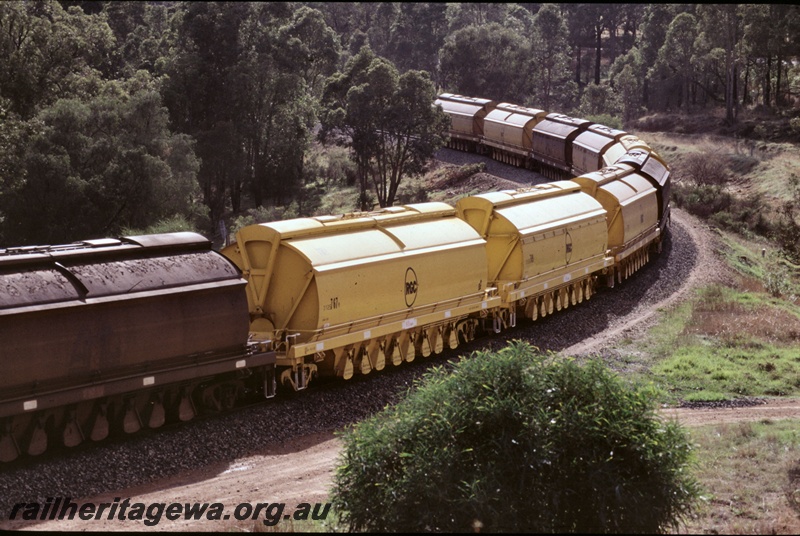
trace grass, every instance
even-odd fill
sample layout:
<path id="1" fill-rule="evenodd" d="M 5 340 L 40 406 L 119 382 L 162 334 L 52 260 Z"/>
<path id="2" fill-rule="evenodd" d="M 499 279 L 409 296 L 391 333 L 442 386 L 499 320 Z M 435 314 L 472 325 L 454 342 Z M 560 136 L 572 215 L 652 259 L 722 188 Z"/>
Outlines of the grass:
<path id="1" fill-rule="evenodd" d="M 746 292 L 719 285 L 714 285 L 698 291 L 693 299 L 667 313 L 661 323 L 651 331 L 645 344 L 646 351 L 652 361 L 647 375 L 672 394 L 673 400 L 720 400 L 743 396 L 773 396 L 800 395 L 800 354 L 797 343 L 800 338 L 800 307 L 765 293 Z"/>
<path id="2" fill-rule="evenodd" d="M 724 162 L 728 176 L 722 187 L 736 199 L 726 213 L 710 214 L 708 224 L 719 234 L 719 255 L 732 270 L 725 283 L 698 289 L 691 299 L 662 313 L 659 322 L 641 341 L 624 341 L 616 346 L 623 362 L 629 358 L 636 362 L 635 373 L 659 386 L 665 402 L 723 401 L 743 396 L 800 396 L 800 268 L 781 258 L 777 245 L 757 232 L 769 228 L 760 221 L 776 222 L 778 212 L 791 195 L 791 178 L 800 174 L 800 156 L 793 145 L 713 138 L 713 146 L 695 136 L 646 133 L 645 139 L 671 163 L 675 180 L 685 177 L 689 166 L 698 162 L 696 154 L 712 155 Z M 772 422 L 730 424 L 689 429 L 696 446 L 694 474 L 704 490 L 704 499 L 679 532 L 715 534 L 800 534 L 800 434 L 796 419 Z"/>
<path id="3" fill-rule="evenodd" d="M 800 463 L 797 458 L 800 453 L 800 433 L 793 419 L 755 423 L 746 422 L 693 428 L 688 431 L 696 446 L 694 451 L 696 463 L 694 473 L 704 491 L 699 506 L 678 532 L 692 534 L 800 534 Z"/>

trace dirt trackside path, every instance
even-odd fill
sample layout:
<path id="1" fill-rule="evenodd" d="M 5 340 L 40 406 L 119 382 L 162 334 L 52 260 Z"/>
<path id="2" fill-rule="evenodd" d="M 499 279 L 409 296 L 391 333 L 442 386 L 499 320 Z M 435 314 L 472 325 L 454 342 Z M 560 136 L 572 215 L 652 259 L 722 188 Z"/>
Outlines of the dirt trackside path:
<path id="1" fill-rule="evenodd" d="M 766 401 L 765 403 L 747 407 L 717 408 L 668 408 L 661 411 L 666 418 L 676 418 L 682 425 L 690 427 L 721 424 L 745 421 L 757 421 L 787 419 L 800 419 L 800 399 L 777 399 Z"/>
<path id="2" fill-rule="evenodd" d="M 148 506 L 155 503 L 223 503 L 229 520 L 168 520 L 164 515 L 156 525 L 148 526 L 139 520 L 108 520 L 105 514 L 101 520 L 58 520 L 42 522 L 7 522 L 2 528 L 18 530 L 77 531 L 194 531 L 267 530 L 263 523 L 267 513 L 266 508 L 257 520 L 238 521 L 234 517 L 234 512 L 240 503 L 249 502 L 254 508 L 257 503 L 285 503 L 284 516 L 291 512 L 301 503 L 310 503 L 311 507 L 328 500 L 328 494 L 341 446 L 340 440 L 332 432 L 298 438 L 279 447 L 267 449 L 261 454 L 237 460 L 232 463 L 189 472 L 145 486 L 140 486 L 83 500 L 72 500 L 77 503 L 113 503 L 116 498 L 129 499 L 130 504 L 141 503 Z M 800 399 L 780 399 L 749 407 L 702 409 L 668 408 L 661 411 L 665 418 L 677 418 L 684 426 L 699 426 L 746 421 L 774 420 L 800 417 Z M 273 530 L 291 531 L 291 520 L 282 519 Z"/>
<path id="3" fill-rule="evenodd" d="M 182 473 L 174 477 L 131 488 L 86 499 L 71 498 L 79 506 L 90 502 L 96 506 L 102 503 L 120 503 L 129 498 L 128 516 L 137 502 L 149 508 L 155 503 L 220 503 L 224 505 L 223 519 L 168 520 L 164 512 L 157 524 L 146 525 L 146 511 L 142 520 L 117 520 L 121 507 L 117 506 L 115 519 L 108 520 L 109 505 L 100 519 L 81 520 L 80 518 L 48 521 L 6 521 L 0 528 L 15 530 L 80 531 L 205 531 L 268 530 L 262 521 L 277 514 L 277 508 L 264 507 L 257 520 L 240 521 L 235 519 L 236 507 L 242 503 L 249 503 L 254 508 L 260 503 L 282 503 L 286 505 L 280 517 L 290 514 L 300 503 L 326 503 L 341 442 L 332 432 L 297 438 L 279 447 L 271 447 L 260 454 L 236 460 L 230 463 Z M 291 531 L 291 520 L 283 519 L 272 530 Z"/>

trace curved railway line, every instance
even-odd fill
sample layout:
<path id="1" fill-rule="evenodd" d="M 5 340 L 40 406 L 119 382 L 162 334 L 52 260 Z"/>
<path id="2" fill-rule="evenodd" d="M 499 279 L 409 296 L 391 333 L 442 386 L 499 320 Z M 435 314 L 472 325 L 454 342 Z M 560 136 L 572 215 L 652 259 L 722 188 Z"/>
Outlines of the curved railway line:
<path id="1" fill-rule="evenodd" d="M 639 137 L 584 120 L 512 104 L 442 93 L 435 101 L 451 118 L 449 146 L 537 172 L 552 180 L 522 188 L 484 188 L 451 204 L 440 202 L 415 203 L 372 211 L 265 222 L 238 229 L 234 242 L 217 253 L 205 237 L 191 232 L 88 240 L 62 245 L 12 247 L 0 250 L 0 358 L 8 368 L 0 383 L 0 463 L 41 454 L 59 445 L 74 447 L 88 441 L 99 442 L 120 431 L 131 434 L 235 407 L 238 400 L 256 394 L 272 399 L 279 384 L 301 392 L 316 377 L 352 378 L 471 343 L 482 333 L 500 334 L 526 319 L 537 320 L 590 300 L 604 286 L 614 289 L 649 264 L 668 240 L 670 176 L 669 165 Z M 631 303 L 605 306 L 622 313 Z M 600 307 L 595 318 L 608 315 Z"/>
<path id="2" fill-rule="evenodd" d="M 663 253 L 616 290 L 600 288 L 598 297 L 576 307 L 567 314 L 553 315 L 535 322 L 520 322 L 517 327 L 503 332 L 501 337 L 479 339 L 452 351 L 384 370 L 379 375 L 357 376 L 347 382 L 322 382 L 313 389 L 291 396 L 279 397 L 264 403 L 158 430 L 144 432 L 132 437 L 111 438 L 104 443 L 50 452 L 0 471 L 0 488 L 11 491 L 0 498 L 0 519 L 7 519 L 11 507 L 18 502 L 45 501 L 46 497 L 89 497 L 137 486 L 145 486 L 163 479 L 209 467 L 223 467 L 241 458 L 267 452 L 279 445 L 314 434 L 327 433 L 360 420 L 391 403 L 431 366 L 444 364 L 449 360 L 476 350 L 496 348 L 513 338 L 528 339 L 543 350 L 565 351 L 587 339 L 600 340 L 608 331 L 636 329 L 638 319 L 645 318 L 648 311 L 661 307 L 684 293 L 695 272 L 704 265 L 712 250 L 695 242 L 695 222 L 677 210 L 670 239 L 665 242 Z M 302 460 L 292 459 L 296 467 L 303 467 Z"/>
<path id="3" fill-rule="evenodd" d="M 511 339 L 525 339 L 546 352 L 606 354 L 603 341 L 646 324 L 655 309 L 679 297 L 690 285 L 695 271 L 706 266 L 711 249 L 697 241 L 693 221 L 676 211 L 671 233 L 661 233 L 670 218 L 668 168 L 648 152 L 624 144 L 641 142 L 629 135 L 619 142 L 626 163 L 577 178 L 522 191 L 506 191 L 464 198 L 455 209 L 443 203 L 414 205 L 369 215 L 359 214 L 263 224 L 237 236 L 237 244 L 222 252 L 247 276 L 252 336 L 264 339 L 256 351 L 266 350 L 270 338 L 275 341 L 282 383 L 301 391 L 318 367 L 331 368 L 333 381 L 324 380 L 303 395 L 289 391 L 271 402 L 200 417 L 176 427 L 164 426 L 158 432 L 146 429 L 131 437 L 119 436 L 87 448 L 54 449 L 35 459 L 24 458 L 0 470 L 0 488 L 14 491 L 1 500 L 0 519 L 14 503 L 44 502 L 47 497 L 88 497 L 239 459 L 292 439 L 331 431 L 357 421 L 390 404 L 428 368 L 477 350 L 498 348 Z M 438 262 L 460 267 L 469 256 L 463 279 L 430 285 L 435 293 L 446 287 L 461 298 L 452 307 L 444 294 L 427 296 L 404 316 L 380 316 L 377 325 L 351 333 L 364 310 L 339 310 L 340 303 L 321 294 L 317 304 L 317 289 L 335 282 L 326 252 L 336 243 L 337 227 L 363 238 L 359 243 L 374 254 L 360 264 L 351 285 L 376 283 L 364 277 L 364 271 L 382 269 L 377 260 L 400 259 L 406 274 L 405 304 L 410 309 L 417 299 L 416 270 L 442 277 Z M 186 406 L 179 392 L 125 409 L 123 423 L 140 420 L 139 414 L 163 414 L 165 408 Z M 507 252 L 488 275 L 477 236 Z M 493 159 L 530 167 L 536 162 L 519 158 L 512 145 L 491 149 Z M 557 161 L 542 160 L 540 171 L 551 179 L 571 171 Z M 440 235 L 460 245 L 432 244 L 449 252 L 436 257 L 423 237 Z M 351 266 L 349 246 L 337 248 L 334 265 Z M 251 355 L 222 356 L 238 369 L 250 366 Z M 238 372 L 219 377 L 219 387 L 239 388 Z M 297 310 L 303 310 L 303 322 L 289 327 L 299 333 L 280 338 Z M 522 169 L 508 166 L 504 169 L 527 174 L 526 184 L 551 182 Z M 271 396 L 274 376 L 266 373 L 255 378 Z M 623 184 L 630 190 L 610 194 L 616 204 L 607 208 L 599 199 Z M 410 362 L 367 376 L 369 370 L 383 368 L 383 359 Z M 200 384 L 204 404 L 207 393 L 213 402 L 217 384 Z M 413 251 L 423 262 L 405 270 L 405 255 Z M 518 234 L 512 250 L 506 243 L 509 222 Z M 479 325 L 500 335 L 474 338 Z M 655 162 L 646 180 L 635 170 L 648 168 L 648 162 Z M 341 331 L 339 315 L 350 319 L 348 331 Z M 285 272 L 280 284 L 272 284 L 272 274 Z M 324 226 L 328 242 L 314 242 Z M 571 304 L 576 307 L 568 313 L 551 314 Z M 387 303 L 375 308 L 379 312 L 395 307 Z M 528 271 L 516 276 L 517 262 Z M 420 221 L 425 232 L 411 232 Z M 312 260 L 310 267 L 292 259 Z M 284 292 L 287 282 L 299 288 Z M 513 106 L 514 113 L 528 110 Z M 340 282 L 337 292 L 348 288 Z"/>
<path id="4" fill-rule="evenodd" d="M 11 507 L 15 502 L 40 501 L 53 496 L 80 498 L 96 503 L 113 501 L 114 497 L 130 497 L 137 502 L 224 502 L 227 511 L 242 501 L 325 502 L 341 444 L 331 432 L 383 408 L 432 365 L 442 364 L 455 357 L 448 353 L 384 371 L 381 375 L 344 382 L 322 383 L 305 394 L 240 409 L 229 414 L 194 421 L 157 433 L 144 434 L 125 441 L 112 441 L 89 449 L 48 454 L 37 463 L 0 472 L 0 487 L 16 491 L 0 498 L 0 520 L 6 520 Z M 523 324 L 505 333 L 503 339 L 528 338 L 542 348 L 573 355 L 578 353 L 601 354 L 617 368 L 625 367 L 604 344 L 648 327 L 654 312 L 681 299 L 690 289 L 719 277 L 721 264 L 715 259 L 713 238 L 703 225 L 681 211 L 675 211 L 672 239 L 656 262 L 616 291 L 607 293 L 603 298 L 640 302 L 624 311 L 593 320 L 597 313 L 588 302 L 574 309 L 570 315 L 555 315 L 545 320 L 551 329 L 539 331 L 540 323 Z M 779 418 L 797 416 L 797 401 L 789 400 L 747 408 L 669 409 L 664 414 L 692 425 L 713 424 L 748 419 Z M 83 530 L 88 522 L 1 522 L 0 528 L 50 530 Z M 205 520 L 192 522 L 162 522 L 162 530 L 226 530 L 233 526 Z M 142 526 L 114 521 L 92 522 L 92 530 L 138 529 Z M 459 350 L 460 354 L 504 343 L 485 338 Z M 566 318 L 575 315 L 575 325 L 585 326 L 579 333 L 554 333 L 569 326 Z M 575 346 L 582 335 L 591 338 L 598 346 Z M 254 428 L 252 422 L 275 422 L 276 428 Z M 237 523 L 244 530 L 253 530 L 253 521 Z M 676 284 L 664 289 L 667 279 L 678 280 Z"/>

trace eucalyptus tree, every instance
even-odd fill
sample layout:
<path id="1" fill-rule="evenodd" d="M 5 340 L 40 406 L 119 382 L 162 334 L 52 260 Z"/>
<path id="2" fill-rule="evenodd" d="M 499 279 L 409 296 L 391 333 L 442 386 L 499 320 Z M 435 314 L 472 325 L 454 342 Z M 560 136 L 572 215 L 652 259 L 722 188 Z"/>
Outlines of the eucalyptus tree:
<path id="1" fill-rule="evenodd" d="M 97 83 L 114 43 L 113 34 L 103 18 L 86 15 L 78 6 L 65 10 L 57 1 L 47 0 L 40 2 L 0 2 L 0 97 L 7 99 L 8 110 L 25 120 L 34 116 L 40 107 L 51 104 L 60 98 L 90 95 L 97 87 Z"/>
<path id="2" fill-rule="evenodd" d="M 796 57 L 800 51 L 800 6 L 793 4 L 747 4 L 739 6 L 744 24 L 742 41 L 743 55 L 746 61 L 745 86 L 742 98 L 744 103 L 748 97 L 748 76 L 752 70 L 759 79 L 755 84 L 765 106 L 784 106 L 786 102 L 785 95 L 789 93 L 790 81 L 785 77 L 788 66 L 792 64 L 791 58 Z"/>
<path id="3" fill-rule="evenodd" d="M 570 76 L 570 59 L 568 53 L 568 28 L 557 7 L 552 4 L 545 4 L 533 18 L 533 30 L 531 36 L 530 52 L 532 60 L 530 72 L 534 106 L 548 111 L 563 110 L 571 106 L 577 90 Z"/>
<path id="4" fill-rule="evenodd" d="M 651 103 L 650 78 L 647 70 L 657 62 L 659 48 L 663 45 L 669 24 L 674 17 L 672 6 L 663 4 L 651 4 L 646 7 L 640 33 L 640 37 L 638 47 L 641 53 L 641 63 L 634 63 L 635 75 L 641 79 L 641 89 L 642 93 L 641 100 L 643 106 L 649 107 Z"/>
<path id="5" fill-rule="evenodd" d="M 245 169 L 241 153 L 242 140 L 237 128 L 239 121 L 231 97 L 236 88 L 232 71 L 241 54 L 238 41 L 240 28 L 250 11 L 249 5 L 241 3 L 192 2 L 181 5 L 182 13 L 178 27 L 176 47 L 165 66 L 168 77 L 163 89 L 164 98 L 176 129 L 193 137 L 197 142 L 196 151 L 202 162 L 198 176 L 204 201 L 214 224 L 220 219 L 226 208 L 226 196 L 234 183 L 241 181 Z M 234 194 L 232 201 L 235 210 L 238 200 Z"/>
<path id="6" fill-rule="evenodd" d="M 593 79 L 595 84 L 600 84 L 603 44 L 603 37 L 609 27 L 609 10 L 614 10 L 614 4 L 592 3 L 580 3 L 578 4 L 567 4 L 565 8 L 570 20 L 569 26 L 571 37 L 577 41 L 576 47 L 580 47 L 576 54 L 580 56 L 580 48 L 588 46 L 594 49 L 594 58 Z M 578 60 L 576 81 L 580 83 L 579 74 L 582 64 Z"/>
<path id="7" fill-rule="evenodd" d="M 446 11 L 447 7 L 446 3 L 430 2 L 400 2 L 396 19 L 391 29 L 390 40 L 386 57 L 392 61 L 401 72 L 412 69 L 425 70 L 433 75 L 437 72 L 438 52 L 444 42 L 447 31 Z"/>
<path id="8" fill-rule="evenodd" d="M 530 72 L 532 57 L 530 41 L 496 22 L 487 24 L 467 26 L 448 35 L 439 53 L 442 84 L 447 90 L 467 95 L 511 102 L 525 102 L 530 92 L 530 78 L 525 74 Z"/>
<path id="9" fill-rule="evenodd" d="M 449 119 L 439 108 L 431 106 L 437 94 L 427 72 L 412 70 L 400 75 L 391 62 L 375 55 L 371 49 L 365 46 L 349 61 L 343 70 L 329 78 L 322 98 L 321 139 L 349 147 L 356 166 L 360 189 L 360 208 L 365 211 L 371 208 L 368 189 L 373 188 L 380 207 L 391 206 L 394 202 L 398 187 L 404 177 L 410 174 L 419 173 L 438 148 L 444 144 Z"/>
<path id="10" fill-rule="evenodd" d="M 731 123 L 735 120 L 737 87 L 741 50 L 741 42 L 743 31 L 743 21 L 740 6 L 736 4 L 704 4 L 697 7 L 700 38 L 697 40 L 709 50 L 703 59 L 706 67 L 701 71 L 707 76 L 711 75 L 716 77 L 723 89 L 726 112 L 726 122 Z M 711 93 L 714 89 L 705 84 L 707 93 Z"/>
<path id="11" fill-rule="evenodd" d="M 163 107 L 156 80 L 142 72 L 126 82 L 113 81 L 104 83 L 96 96 L 86 99 L 64 98 L 41 110 L 31 124 L 36 126 L 25 138 L 26 143 L 16 169 L 24 175 L 2 198 L 5 234 L 15 244 L 58 243 L 116 234 L 124 227 L 143 228 L 161 219 L 176 215 L 189 216 L 198 211 L 195 203 L 199 194 L 196 181 L 197 163 L 189 137 L 169 131 L 167 110 Z"/>
<path id="12" fill-rule="evenodd" d="M 304 156 L 309 146 L 316 117 L 316 100 L 322 92 L 325 78 L 334 72 L 340 53 L 338 38 L 325 22 L 320 12 L 308 7 L 302 7 L 284 17 L 275 16 L 267 4 L 254 4 L 253 14 L 243 25 L 240 32 L 241 55 L 233 70 L 236 89 L 233 93 L 234 104 L 240 118 L 239 129 L 243 138 L 246 167 L 241 183 L 233 183 L 233 189 L 248 186 L 255 205 L 260 206 L 269 198 L 277 202 L 286 202 L 302 184 Z"/>
<path id="13" fill-rule="evenodd" d="M 446 15 L 449 34 L 472 25 L 481 26 L 493 23 L 503 24 L 506 19 L 508 11 L 514 4 L 498 3 L 466 2 L 468 3 L 447 3 Z"/>
<path id="14" fill-rule="evenodd" d="M 671 79 L 676 80 L 680 93 L 679 106 L 687 111 L 690 105 L 690 91 L 695 75 L 695 42 L 698 36 L 698 26 L 696 17 L 692 14 L 684 12 L 677 15 L 669 25 L 663 45 L 659 49 L 657 62 L 651 69 L 651 78 L 656 78 L 656 83 L 663 84 L 661 90 L 665 90 Z"/>
<path id="15" fill-rule="evenodd" d="M 177 3 L 151 2 L 104 2 L 103 12 L 116 38 L 116 45 L 113 50 L 112 59 L 113 71 L 110 75 L 117 78 L 132 76 L 137 70 L 146 70 L 154 74 L 161 74 L 171 47 L 175 46 L 176 37 L 175 24 L 180 20 L 181 8 Z"/>
<path id="16" fill-rule="evenodd" d="M 184 4 L 175 51 L 167 65 L 168 80 L 165 86 L 165 94 L 176 128 L 196 138 L 198 155 L 202 161 L 199 178 L 205 201 L 209 208 L 212 221 L 217 221 L 226 210 L 240 211 L 243 193 L 249 190 L 256 204 L 261 205 L 269 197 L 282 201 L 290 195 L 302 176 L 303 155 L 308 146 L 314 121 L 314 94 L 321 91 L 322 78 L 332 72 L 338 59 L 338 40 L 316 10 L 302 6 L 296 9 L 289 3 L 245 3 L 204 2 Z"/>

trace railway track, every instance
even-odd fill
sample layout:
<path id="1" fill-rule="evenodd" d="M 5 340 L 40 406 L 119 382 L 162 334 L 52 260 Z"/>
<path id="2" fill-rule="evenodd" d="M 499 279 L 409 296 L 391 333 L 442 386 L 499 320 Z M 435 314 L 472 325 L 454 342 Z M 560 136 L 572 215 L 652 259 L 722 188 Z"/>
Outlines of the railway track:
<path id="1" fill-rule="evenodd" d="M 0 498 L 0 528 L 15 503 L 36 501 L 43 503 L 47 497 L 89 497 L 150 483 L 185 472 L 232 462 L 295 439 L 313 434 L 327 433 L 363 419 L 391 403 L 431 366 L 440 365 L 476 350 L 499 348 L 509 339 L 526 339 L 543 350 L 564 351 L 586 339 L 603 337 L 606 332 L 661 305 L 672 296 L 685 291 L 684 284 L 698 268 L 700 254 L 691 232 L 692 221 L 676 210 L 671 236 L 660 256 L 622 285 L 612 290 L 600 288 L 598 294 L 589 301 L 534 322 L 523 322 L 495 338 L 481 338 L 458 349 L 408 363 L 347 381 L 322 382 L 303 392 L 277 398 L 222 414 L 206 417 L 157 431 L 49 453 L 20 464 L 0 467 L 0 488 L 5 491 Z"/>

